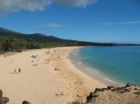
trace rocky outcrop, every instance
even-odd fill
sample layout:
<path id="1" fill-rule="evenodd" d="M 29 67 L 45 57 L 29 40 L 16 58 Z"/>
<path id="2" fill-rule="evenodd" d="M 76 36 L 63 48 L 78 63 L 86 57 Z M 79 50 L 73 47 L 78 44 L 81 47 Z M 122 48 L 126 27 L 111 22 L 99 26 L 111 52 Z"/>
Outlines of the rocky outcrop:
<path id="1" fill-rule="evenodd" d="M 125 85 L 127 86 L 122 87 L 118 87 L 108 86 L 107 88 L 97 89 L 88 96 L 87 95 L 87 99 L 86 103 L 89 104 L 140 104 L 140 87 L 139 85 L 129 84 Z"/>
<path id="2" fill-rule="evenodd" d="M 21 103 L 24 104 L 32 104 L 28 101 L 25 100 Z"/>
<path id="3" fill-rule="evenodd" d="M 7 97 L 3 97 L 3 92 L 0 88 L 0 104 L 8 104 L 9 102 L 9 98 Z M 21 103 L 24 104 L 32 104 L 28 101 L 25 100 Z"/>
<path id="4" fill-rule="evenodd" d="M 128 84 L 127 85 L 123 87 L 119 87 L 109 86 L 106 88 L 101 88 L 103 89 L 96 88 L 95 91 L 90 93 L 88 97 L 87 95 L 86 101 L 85 103 L 81 103 L 75 102 L 72 104 L 140 104 L 140 85 Z"/>
<path id="5" fill-rule="evenodd" d="M 1 89 L 0 90 L 0 104 L 7 104 L 9 102 L 9 98 L 7 97 L 3 97 L 3 93 Z"/>
<path id="6" fill-rule="evenodd" d="M 119 87 L 109 86 L 106 88 L 96 88 L 95 91 L 90 93 L 88 97 L 87 95 L 86 102 L 78 102 L 78 101 L 71 103 L 74 104 L 140 104 L 140 85 L 131 84 L 127 84 L 127 85 L 123 87 Z M 1 89 L 0 92 L 0 104 L 7 104 L 9 102 L 9 98 L 7 97 L 3 97 L 3 93 Z M 21 103 L 24 104 L 32 104 L 28 101 L 25 100 Z"/>

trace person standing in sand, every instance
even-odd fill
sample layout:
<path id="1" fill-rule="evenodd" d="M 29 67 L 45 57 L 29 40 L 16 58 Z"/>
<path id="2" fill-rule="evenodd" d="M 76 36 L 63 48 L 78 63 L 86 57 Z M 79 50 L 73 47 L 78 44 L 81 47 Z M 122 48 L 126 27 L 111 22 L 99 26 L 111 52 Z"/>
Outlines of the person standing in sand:
<path id="1" fill-rule="evenodd" d="M 20 67 L 18 72 L 20 73 L 21 71 Z"/>
<path id="2" fill-rule="evenodd" d="M 16 69 L 14 69 L 14 73 L 16 73 Z"/>

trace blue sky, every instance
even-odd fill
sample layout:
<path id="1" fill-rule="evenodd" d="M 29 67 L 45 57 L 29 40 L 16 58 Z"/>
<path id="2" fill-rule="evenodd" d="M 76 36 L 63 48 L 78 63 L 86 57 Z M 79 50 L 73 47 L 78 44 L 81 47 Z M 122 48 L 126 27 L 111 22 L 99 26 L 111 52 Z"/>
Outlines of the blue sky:
<path id="1" fill-rule="evenodd" d="M 42 33 L 48 35 L 52 35 L 63 38 L 81 40 L 87 41 L 106 42 L 127 42 L 140 43 L 140 0 L 4 0 L 0 0 L 0 27 L 2 27 L 25 33 Z"/>

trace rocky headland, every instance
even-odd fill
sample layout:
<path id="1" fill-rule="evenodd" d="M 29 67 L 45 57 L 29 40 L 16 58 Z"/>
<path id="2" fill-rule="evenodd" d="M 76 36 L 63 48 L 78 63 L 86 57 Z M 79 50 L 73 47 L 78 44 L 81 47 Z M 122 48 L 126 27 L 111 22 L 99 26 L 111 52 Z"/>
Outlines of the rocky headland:
<path id="1" fill-rule="evenodd" d="M 128 83 L 127 85 L 123 87 L 119 87 L 109 86 L 106 88 L 96 88 L 95 91 L 90 93 L 88 97 L 87 95 L 86 101 L 84 103 L 80 102 L 77 101 L 72 103 L 73 104 L 140 104 L 140 85 L 130 84 Z"/>

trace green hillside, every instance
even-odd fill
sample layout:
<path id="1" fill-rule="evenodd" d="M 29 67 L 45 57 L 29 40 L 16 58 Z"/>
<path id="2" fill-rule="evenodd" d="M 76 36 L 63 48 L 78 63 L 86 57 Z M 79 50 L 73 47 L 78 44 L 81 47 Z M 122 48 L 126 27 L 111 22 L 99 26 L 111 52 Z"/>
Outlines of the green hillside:
<path id="1" fill-rule="evenodd" d="M 73 40 L 62 39 L 52 36 L 47 36 L 43 34 L 38 33 L 32 34 L 25 34 L 17 32 L 2 28 L 0 28 L 0 50 L 1 52 L 14 51 L 21 51 L 27 49 L 35 49 L 51 47 L 56 47 L 60 46 L 58 47 L 65 46 L 111 46 L 116 44 L 108 43 L 109 44 L 101 43 L 86 42 Z"/>

